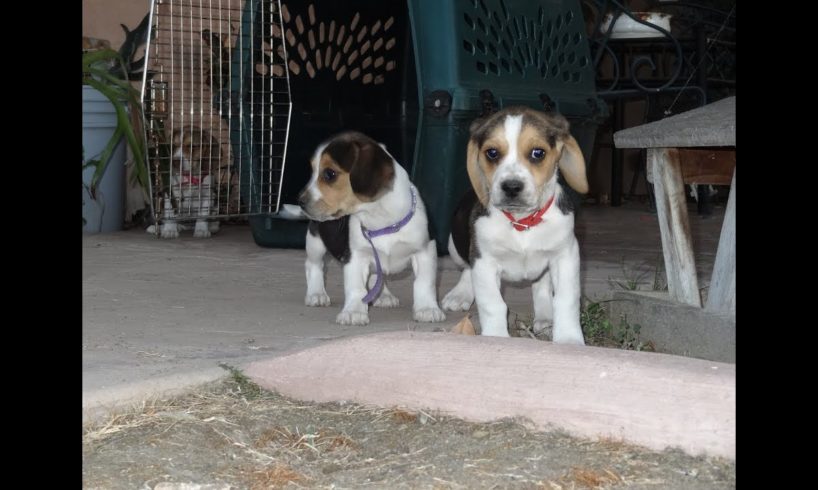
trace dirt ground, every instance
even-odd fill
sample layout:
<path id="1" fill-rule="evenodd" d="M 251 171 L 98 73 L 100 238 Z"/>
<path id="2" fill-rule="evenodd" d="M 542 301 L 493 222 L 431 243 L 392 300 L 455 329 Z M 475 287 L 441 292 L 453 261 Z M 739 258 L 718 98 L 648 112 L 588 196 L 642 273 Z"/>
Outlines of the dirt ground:
<path id="1" fill-rule="evenodd" d="M 87 489 L 131 489 L 184 490 L 294 488 L 427 488 L 602 489 L 613 488 L 654 489 L 735 489 L 735 463 L 719 459 L 687 456 L 679 451 L 654 452 L 612 440 L 585 440 L 573 438 L 559 432 L 539 433 L 528 429 L 525 422 L 508 420 L 489 424 L 477 424 L 437 415 L 348 404 L 315 404 L 298 402 L 260 389 L 234 370 L 230 378 L 179 398 L 152 401 L 132 410 L 83 428 L 83 486 Z"/>

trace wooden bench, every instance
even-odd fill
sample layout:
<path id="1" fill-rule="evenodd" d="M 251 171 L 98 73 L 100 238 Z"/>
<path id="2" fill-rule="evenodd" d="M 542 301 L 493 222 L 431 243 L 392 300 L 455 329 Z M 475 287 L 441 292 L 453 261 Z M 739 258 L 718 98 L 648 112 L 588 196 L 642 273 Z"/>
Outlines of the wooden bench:
<path id="1" fill-rule="evenodd" d="M 614 134 L 614 142 L 617 148 L 647 149 L 647 180 L 654 185 L 664 260 L 670 298 L 675 301 L 697 307 L 702 307 L 693 252 L 684 184 L 731 184 L 730 192 L 705 307 L 706 311 L 735 313 L 735 97 L 729 97 L 696 109 L 658 121 L 619 131 Z"/>

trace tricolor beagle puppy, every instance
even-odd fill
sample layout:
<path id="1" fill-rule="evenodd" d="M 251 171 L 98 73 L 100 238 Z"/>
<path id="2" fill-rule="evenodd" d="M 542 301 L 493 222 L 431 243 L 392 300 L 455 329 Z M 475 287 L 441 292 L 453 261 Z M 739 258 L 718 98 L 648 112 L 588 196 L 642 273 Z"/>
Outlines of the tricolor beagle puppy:
<path id="1" fill-rule="evenodd" d="M 534 305 L 534 331 L 540 333 L 553 326 L 552 338 L 555 343 L 585 344 L 580 325 L 580 264 L 578 244 L 574 234 L 574 216 L 572 202 L 557 177 L 561 173 L 569 185 L 581 194 L 588 191 L 584 159 L 576 141 L 570 134 L 568 121 L 562 115 L 542 113 L 525 107 L 510 107 L 472 123 L 467 150 L 467 168 L 472 187 L 455 210 L 448 245 L 449 253 L 463 270 L 459 283 L 443 298 L 442 307 L 454 311 L 466 311 L 476 299 L 482 335 L 508 337 L 507 308 L 501 294 L 501 281 L 532 281 Z"/>
<path id="2" fill-rule="evenodd" d="M 175 219 L 187 216 L 198 216 L 195 224 L 193 237 L 206 239 L 219 230 L 219 221 L 202 217 L 217 214 L 216 198 L 218 193 L 218 185 L 223 178 L 220 167 L 222 163 L 220 143 L 209 132 L 194 126 L 186 126 L 172 132 L 172 146 L 173 150 L 169 191 L 164 198 L 163 223 L 160 230 L 161 237 L 170 239 L 179 237 L 179 231 L 189 228 Z"/>
<path id="3" fill-rule="evenodd" d="M 304 303 L 309 306 L 327 306 L 331 303 L 324 284 L 324 255 L 328 252 L 343 264 L 345 302 L 342 311 L 336 316 L 336 322 L 343 325 L 364 325 L 369 323 L 368 306 L 371 302 L 380 307 L 398 307 L 400 302 L 386 287 L 384 275 L 399 272 L 411 264 L 414 274 L 414 319 L 419 322 L 439 322 L 446 319 L 438 304 L 436 292 L 437 254 L 434 240 L 430 240 L 424 204 L 406 172 L 380 144 L 362 133 L 344 132 L 319 145 L 311 160 L 312 176 L 299 198 L 299 205 L 311 220 L 306 238 L 306 264 L 307 291 Z M 366 285 L 372 274 L 374 280 L 369 291 Z"/>

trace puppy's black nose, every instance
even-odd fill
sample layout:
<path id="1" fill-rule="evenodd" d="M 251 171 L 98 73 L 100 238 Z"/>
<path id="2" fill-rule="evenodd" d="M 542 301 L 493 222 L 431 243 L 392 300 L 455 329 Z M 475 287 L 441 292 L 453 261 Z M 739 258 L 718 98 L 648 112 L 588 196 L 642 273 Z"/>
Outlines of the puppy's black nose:
<path id="1" fill-rule="evenodd" d="M 307 204 L 306 193 L 302 192 L 303 193 L 299 194 L 298 201 L 297 200 L 298 205 L 302 208 Z"/>
<path id="2" fill-rule="evenodd" d="M 519 180 L 508 180 L 501 183 L 501 188 L 507 197 L 512 198 L 516 197 L 522 190 L 524 186 L 523 182 Z"/>

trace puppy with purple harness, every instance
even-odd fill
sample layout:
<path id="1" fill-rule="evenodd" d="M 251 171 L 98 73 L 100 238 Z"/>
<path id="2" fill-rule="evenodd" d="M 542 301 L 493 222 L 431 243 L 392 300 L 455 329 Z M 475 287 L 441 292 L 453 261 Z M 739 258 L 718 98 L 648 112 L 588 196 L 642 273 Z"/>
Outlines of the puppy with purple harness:
<path id="1" fill-rule="evenodd" d="M 311 160 L 312 177 L 299 196 L 299 205 L 311 220 L 306 238 L 307 258 L 305 264 L 307 287 L 305 302 L 306 306 L 330 306 L 324 282 L 324 257 L 328 253 L 343 264 L 345 301 L 342 310 L 336 317 L 336 322 L 343 325 L 365 325 L 369 323 L 368 306 L 397 307 L 400 303 L 387 287 L 384 275 L 399 272 L 411 265 L 415 276 L 413 288 L 413 318 L 419 322 L 439 322 L 446 319 L 438 304 L 436 292 L 437 256 L 435 242 L 429 238 L 428 222 L 424 204 L 407 173 L 382 145 L 362 133 L 344 132 L 331 138 L 317 148 Z"/>
<path id="2" fill-rule="evenodd" d="M 466 311 L 476 301 L 482 335 L 508 336 L 507 307 L 501 293 L 501 281 L 529 281 L 533 285 L 534 332 L 550 333 L 555 343 L 585 344 L 580 323 L 580 260 L 578 243 L 574 234 L 574 214 L 571 198 L 557 176 L 561 174 L 569 186 L 582 194 L 588 190 L 584 158 L 577 143 L 570 133 L 568 121 L 560 114 L 539 112 L 525 107 L 509 107 L 472 123 L 467 150 L 467 170 L 472 186 L 455 211 L 448 244 L 449 254 L 463 270 L 459 283 L 442 299 L 441 306 L 452 311 Z"/>

